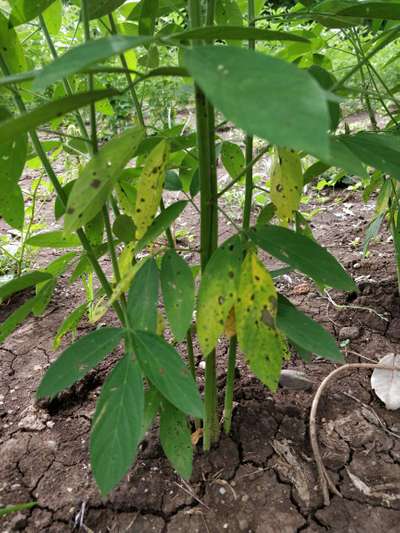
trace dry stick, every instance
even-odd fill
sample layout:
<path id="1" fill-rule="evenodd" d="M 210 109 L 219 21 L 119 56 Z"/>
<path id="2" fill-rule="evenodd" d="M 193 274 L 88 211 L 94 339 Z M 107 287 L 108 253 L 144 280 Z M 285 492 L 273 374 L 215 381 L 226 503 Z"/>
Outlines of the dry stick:
<path id="1" fill-rule="evenodd" d="M 316 393 L 312 403 L 309 426 L 310 440 L 311 445 L 317 467 L 319 482 L 323 495 L 325 507 L 330 504 L 329 487 L 334 494 L 342 497 L 341 493 L 337 489 L 324 466 L 319 446 L 317 432 L 317 411 L 322 394 L 332 380 L 337 377 L 337 375 L 351 369 L 375 369 L 377 368 L 391 371 L 395 370 L 400 371 L 400 368 L 392 366 L 368 363 L 355 363 L 351 364 L 346 364 L 332 371 L 321 383 Z"/>

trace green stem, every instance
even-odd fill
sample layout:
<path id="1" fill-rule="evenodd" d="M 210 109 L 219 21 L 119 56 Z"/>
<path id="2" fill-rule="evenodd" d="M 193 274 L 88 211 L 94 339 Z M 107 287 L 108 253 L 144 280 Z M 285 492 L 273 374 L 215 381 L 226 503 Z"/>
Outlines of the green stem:
<path id="1" fill-rule="evenodd" d="M 250 164 L 253 158 L 253 146 L 254 140 L 252 135 L 247 135 L 245 141 L 246 172 L 245 191 L 245 199 L 243 217 L 243 227 L 245 230 L 249 229 L 251 212 L 253 189 L 253 165 Z M 254 0 L 248 0 L 248 11 L 249 27 L 255 27 L 254 17 L 255 19 L 255 9 Z M 249 49 L 255 51 L 255 40 L 249 40 Z"/>
<path id="2" fill-rule="evenodd" d="M 214 130 L 214 113 L 204 94 L 199 87 L 195 85 L 197 140 L 199 163 L 200 189 L 200 225 L 201 267 L 203 272 L 217 244 L 218 223 L 216 170 L 215 161 Z M 205 418 L 204 423 L 203 446 L 205 450 L 209 450 L 212 444 L 218 440 L 219 434 L 219 424 L 217 410 L 216 354 L 214 349 L 206 358 L 205 383 Z M 202 27 L 201 0 L 188 0 L 188 7 L 191 28 Z M 214 2 L 207 1 L 207 21 L 213 21 L 213 12 Z M 198 41 L 195 45 L 202 45 Z"/>
<path id="3" fill-rule="evenodd" d="M 247 171 L 250 167 L 252 168 L 268 151 L 269 150 L 269 146 L 267 146 L 260 150 L 260 151 L 245 168 L 241 171 L 239 175 L 233 179 L 230 183 L 219 192 L 218 193 L 218 199 L 222 196 L 228 191 L 241 179 L 246 175 Z"/>
<path id="4" fill-rule="evenodd" d="M 22 230 L 21 237 L 22 244 L 21 247 L 20 256 L 18 261 L 18 265 L 17 276 L 18 277 L 22 274 L 22 270 L 26 246 L 26 242 L 29 238 L 31 229 L 34 221 L 36 209 L 36 205 L 37 195 L 41 182 L 42 182 L 43 174 L 38 180 L 36 186 L 34 187 L 32 197 L 31 212 L 26 232 L 24 233 Z"/>
<path id="5" fill-rule="evenodd" d="M 138 97 L 135 88 L 134 84 L 132 80 L 130 72 L 126 72 L 126 77 L 128 85 L 136 111 L 139 122 L 142 127 L 146 130 L 145 123 L 142 108 Z M 117 27 L 114 19 L 112 14 L 109 14 L 109 20 L 112 34 L 117 34 Z M 120 54 L 120 60 L 122 65 L 124 69 L 129 70 L 127 62 L 124 54 Z"/>
<path id="6" fill-rule="evenodd" d="M 226 434 L 230 433 L 231 428 L 233 405 L 233 397 L 234 379 L 236 363 L 237 337 L 235 335 L 230 339 L 228 361 L 228 367 L 225 393 L 224 416 L 224 430 Z M 246 164 L 245 171 L 245 197 L 243 215 L 243 229 L 248 230 L 250 226 L 251 211 L 253 192 L 253 162 L 254 140 L 253 136 L 247 135 L 245 139 L 245 160 Z M 248 0 L 248 23 L 249 27 L 255 27 L 255 7 L 254 0 Z M 250 40 L 248 44 L 249 50 L 255 50 L 256 44 L 254 40 Z"/>
<path id="7" fill-rule="evenodd" d="M 91 137 L 93 152 L 96 153 L 98 152 L 97 125 L 96 120 L 96 111 L 95 102 L 93 102 L 89 105 L 90 113 Z M 82 0 L 81 5 L 81 16 L 84 28 L 85 42 L 89 42 L 91 39 L 90 30 L 90 26 L 88 6 L 88 0 Z M 94 78 L 93 74 L 89 73 L 88 76 L 88 88 L 89 92 L 94 92 Z"/>
<path id="8" fill-rule="evenodd" d="M 44 19 L 42 15 L 39 15 L 39 19 L 41 27 L 52 56 L 55 61 L 58 57 L 58 54 Z M 90 140 L 82 117 L 79 111 L 77 111 L 73 114 L 75 114 L 76 120 L 82 136 L 89 145 L 90 150 L 92 150 L 92 145 Z M 73 93 L 72 88 L 67 78 L 63 79 L 63 84 L 67 95 L 71 97 Z"/>
<path id="9" fill-rule="evenodd" d="M 233 400 L 234 382 L 236 363 L 237 341 L 236 335 L 230 339 L 230 342 L 228 356 L 228 367 L 226 385 L 225 395 L 224 414 L 224 430 L 226 434 L 229 434 L 231 430 L 232 415 L 233 407 Z"/>
<path id="10" fill-rule="evenodd" d="M 396 35 L 400 30 L 399 26 L 397 26 L 390 31 L 389 31 L 387 35 L 379 42 L 355 65 L 350 69 L 348 73 L 331 88 L 331 92 L 334 92 L 343 87 L 346 81 L 352 77 L 359 69 L 375 55 L 386 46 L 393 41 Z"/>

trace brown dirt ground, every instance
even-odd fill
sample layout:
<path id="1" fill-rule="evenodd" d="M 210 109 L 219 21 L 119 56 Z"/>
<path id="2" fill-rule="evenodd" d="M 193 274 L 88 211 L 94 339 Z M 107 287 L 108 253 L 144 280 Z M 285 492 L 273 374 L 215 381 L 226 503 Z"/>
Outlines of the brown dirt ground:
<path id="1" fill-rule="evenodd" d="M 185 484 L 171 469 L 159 446 L 157 425 L 147 434 L 136 463 L 119 487 L 106 499 L 101 498 L 91 475 L 88 454 L 90 421 L 101 385 L 118 353 L 114 355 L 78 384 L 49 404 L 35 404 L 35 390 L 47 367 L 57 357 L 52 348 L 52 338 L 63 317 L 85 298 L 79 285 L 69 286 L 64 276 L 44 317 L 39 319 L 31 317 L 5 342 L 0 351 L 0 505 L 37 500 L 36 508 L 0 520 L 0 531 L 61 532 L 77 529 L 96 532 L 217 533 L 226 531 L 254 533 L 335 532 L 400 532 L 400 414 L 385 410 L 369 387 L 369 372 L 357 371 L 340 379 L 324 396 L 320 409 L 320 438 L 324 460 L 343 497 L 334 497 L 329 508 L 323 505 L 308 437 L 309 410 L 316 387 L 335 365 L 318 359 L 305 366 L 295 355 L 289 366 L 302 370 L 313 383 L 312 391 L 280 390 L 274 396 L 247 371 L 243 361 L 239 361 L 235 392 L 235 406 L 232 435 L 221 438 L 219 446 L 206 455 L 198 449 L 191 484 Z M 336 255 L 355 277 L 359 287 L 359 294 L 346 295 L 331 293 L 335 301 L 347 307 L 337 308 L 310 283 L 300 276 L 291 274 L 279 282 L 280 289 L 343 342 L 349 334 L 345 327 L 352 326 L 351 338 L 345 349 L 347 362 L 363 362 L 365 357 L 375 360 L 388 353 L 397 353 L 400 337 L 400 317 L 392 245 L 386 235 L 372 246 L 369 258 L 364 260 L 357 239 L 363 237 L 374 204 L 362 205 L 359 193 L 326 193 L 319 213 L 313 220 L 316 237 Z M 219 350 L 219 383 L 223 386 L 227 343 L 222 340 Z M 1 320 L 27 295 L 20 295 L 0 310 Z M 196 235 L 196 220 L 191 212 L 184 221 L 189 231 Z M 83 334 L 91 326 L 82 323 L 78 333 Z M 199 368 L 200 387 L 203 373 Z M 364 308 L 374 309 L 380 316 Z M 228 234 L 231 228 L 221 228 Z"/>

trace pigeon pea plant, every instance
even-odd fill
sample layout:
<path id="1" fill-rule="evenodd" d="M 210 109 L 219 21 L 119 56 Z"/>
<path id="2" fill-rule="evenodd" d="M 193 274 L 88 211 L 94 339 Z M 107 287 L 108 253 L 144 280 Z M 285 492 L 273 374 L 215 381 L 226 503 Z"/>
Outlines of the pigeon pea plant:
<path id="1" fill-rule="evenodd" d="M 358 175 L 365 173 L 362 154 L 371 149 L 368 135 L 336 135 L 340 114 L 339 91 L 360 68 L 361 60 L 338 82 L 321 65 L 300 64 L 272 55 L 268 50 L 307 50 L 310 32 L 299 29 L 298 20 L 322 27 L 336 21 L 349 25 L 360 24 L 390 2 L 343 2 L 305 2 L 275 15 L 287 30 L 294 19 L 293 32 L 266 28 L 275 18 L 260 1 L 142 0 L 134 3 L 121 0 L 74 0 L 81 10 L 75 22 L 85 39 L 60 56 L 54 43 L 63 9 L 60 0 L 9 0 L 9 9 L 0 13 L 0 88 L 16 103 L 1 112 L 0 143 L 2 156 L 0 210 L 9 225 L 21 228 L 22 217 L 5 217 L 5 205 L 13 206 L 14 215 L 24 211 L 19 181 L 25 163 L 23 155 L 28 138 L 55 191 L 54 219 L 63 221 L 63 229 L 33 234 L 28 245 L 68 250 L 42 270 L 27 272 L 0 287 L 1 299 L 34 285 L 37 292 L 1 324 L 0 337 L 3 341 L 30 313 L 40 317 L 51 299 L 58 277 L 73 265 L 71 281 L 83 279 L 93 321 L 112 308 L 120 322 L 120 327 L 100 327 L 71 344 L 49 368 L 38 387 L 37 398 L 51 398 L 78 381 L 122 343 L 124 351 L 102 387 L 92 425 L 90 451 L 93 474 L 102 493 L 107 494 L 122 478 L 133 463 L 139 445 L 157 413 L 160 417 L 160 443 L 177 473 L 189 479 L 192 468 L 191 424 L 202 428 L 205 451 L 219 439 L 216 368 L 219 338 L 226 335 L 230 342 L 225 395 L 224 430 L 230 432 L 237 347 L 242 351 L 250 369 L 272 392 L 277 388 L 282 362 L 289 357 L 289 344 L 307 361 L 311 353 L 339 362 L 343 359 L 332 336 L 276 291 L 273 279 L 283 271 L 270 272 L 258 256 L 261 249 L 291 268 L 309 276 L 319 286 L 354 292 L 357 287 L 335 258 L 316 243 L 298 207 L 304 182 L 301 157 L 312 155 L 318 168 L 332 165 Z M 179 126 L 149 134 L 138 91 L 142 84 L 166 76 L 193 78 L 196 116 L 196 131 L 187 133 Z M 171 227 L 190 206 L 200 214 L 200 265 L 188 265 L 177 247 Z M 62 139 L 61 146 L 67 154 L 78 154 L 82 163 L 78 177 L 64 185 L 51 160 L 39 128 L 48 123 Z M 130 95 L 135 114 L 132 125 L 102 144 L 99 116 L 105 104 Z M 246 185 L 241 227 L 234 223 L 234 234 L 220 245 L 217 221 L 224 216 L 223 196 L 243 177 Z M 254 189 L 253 167 L 270 150 L 274 160 L 270 184 L 270 203 L 264 207 L 255 225 L 250 224 Z M 42 68 L 30 70 L 19 37 L 27 23 L 37 25 L 53 59 Z M 245 154 L 234 143 L 220 143 L 215 127 L 215 110 L 245 132 Z M 204 403 L 197 386 L 193 348 L 194 333 L 206 362 Z M 55 347 L 67 332 L 74 331 L 89 307 L 85 303 L 68 315 L 56 334 Z M 369 58 L 398 36 L 396 26 L 378 35 L 367 54 Z M 221 187 L 217 177 L 217 156 L 219 152 L 232 181 Z M 160 289 L 172 340 L 166 340 L 158 309 Z M 156 59 L 164 49 L 175 53 L 179 64 L 158 65 Z M 165 205 L 165 189 L 181 190 L 181 200 Z M 173 346 L 174 341 L 187 343 L 188 367 Z M 80 134 L 67 134 L 61 128 L 68 113 Z M 107 254 L 112 262 L 113 280 L 102 267 L 101 258 Z M 269 143 L 255 153 L 253 135 Z M 113 78 L 115 87 L 101 87 L 104 74 Z M 197 294 L 193 275 L 199 268 L 202 273 Z M 36 104 L 31 95 L 38 95 L 45 103 Z M 139 69 L 134 58 L 142 53 Z M 95 290 L 92 277 L 101 285 Z"/>

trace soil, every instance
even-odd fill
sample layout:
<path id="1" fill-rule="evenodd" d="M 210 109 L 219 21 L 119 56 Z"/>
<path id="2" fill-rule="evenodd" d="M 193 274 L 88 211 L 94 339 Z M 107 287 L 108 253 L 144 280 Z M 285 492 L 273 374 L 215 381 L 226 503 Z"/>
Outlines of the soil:
<path id="1" fill-rule="evenodd" d="M 318 358 L 306 365 L 294 354 L 290 367 L 302 371 L 313 384 L 310 390 L 280 389 L 273 395 L 255 379 L 240 359 L 235 387 L 235 408 L 231 436 L 222 436 L 218 447 L 207 454 L 197 449 L 192 479 L 187 484 L 171 469 L 159 445 L 157 423 L 146 435 L 137 462 L 117 489 L 107 498 L 101 498 L 91 475 L 88 454 L 90 422 L 100 388 L 116 357 L 116 353 L 82 381 L 50 403 L 35 403 L 35 390 L 47 367 L 57 357 L 52 348 L 52 339 L 62 318 L 85 298 L 79 285 L 69 286 L 65 275 L 61 280 L 45 316 L 39 319 L 31 317 L 5 342 L 0 351 L 0 505 L 37 500 L 36 508 L 0 519 L 0 531 L 55 532 L 73 531 L 156 533 L 199 533 L 244 532 L 248 533 L 341 532 L 400 532 L 400 414 L 386 410 L 370 389 L 369 371 L 356 371 L 341 378 L 329 388 L 320 405 L 319 434 L 324 462 L 343 497 L 334 496 L 327 508 L 323 503 L 308 435 L 310 406 L 317 386 L 336 365 Z M 278 284 L 281 291 L 334 334 L 342 344 L 348 362 L 376 361 L 388 353 L 398 353 L 400 337 L 400 313 L 392 245 L 386 234 L 373 244 L 368 259 L 362 259 L 362 240 L 373 211 L 373 202 L 363 205 L 359 193 L 341 191 L 322 194 L 323 200 L 309 206 L 321 209 L 312 222 L 316 237 L 346 266 L 358 283 L 359 292 L 348 295 L 330 292 L 331 301 L 300 275 L 287 275 Z M 226 340 L 219 345 L 218 376 L 222 389 L 226 359 Z M 27 296 L 20 295 L 1 310 L 2 319 Z M 196 234 L 195 220 L 189 212 L 184 222 L 189 232 Z M 78 334 L 83 334 L 92 326 L 82 323 Z M 221 233 L 229 233 L 233 229 L 226 227 Z M 199 383 L 203 379 L 199 367 Z"/>

